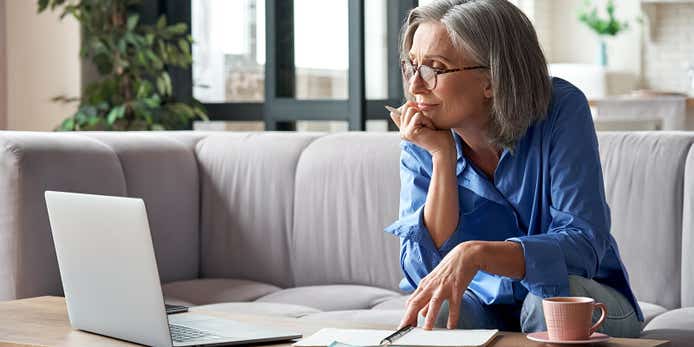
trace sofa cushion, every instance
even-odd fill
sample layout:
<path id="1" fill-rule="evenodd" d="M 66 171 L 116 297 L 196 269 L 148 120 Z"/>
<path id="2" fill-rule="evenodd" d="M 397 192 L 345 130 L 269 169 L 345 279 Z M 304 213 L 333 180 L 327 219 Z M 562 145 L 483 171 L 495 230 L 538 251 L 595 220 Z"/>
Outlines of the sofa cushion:
<path id="1" fill-rule="evenodd" d="M 279 316 L 297 318 L 311 314 L 321 313 L 321 311 L 307 306 L 278 303 L 250 302 L 233 302 L 231 303 L 223 303 L 197 306 L 196 308 L 205 310 L 228 313 L 239 314 L 265 315 L 274 316 Z"/>
<path id="2" fill-rule="evenodd" d="M 689 330 L 694 334 L 694 307 L 688 307 L 673 310 L 662 314 L 652 319 L 648 325 L 643 329 L 646 331 L 661 329 L 678 329 Z"/>
<path id="3" fill-rule="evenodd" d="M 355 285 L 327 285 L 325 286 L 310 286 L 291 288 L 280 290 L 260 298 L 255 301 L 260 302 L 287 303 L 306 306 L 315 308 L 324 311 L 368 309 L 388 299 L 400 295 L 396 292 L 374 287 Z"/>
<path id="4" fill-rule="evenodd" d="M 196 305 L 203 305 L 215 303 L 252 301 L 260 297 L 279 290 L 281 288 L 268 284 L 240 279 L 195 279 L 197 280 L 178 281 L 165 284 L 161 287 L 168 304 L 176 302 L 183 303 L 187 302 Z"/>
<path id="5" fill-rule="evenodd" d="M 644 328 L 651 320 L 657 316 L 662 314 L 668 311 L 667 309 L 661 306 L 655 304 L 644 302 L 638 302 L 644 316 L 644 320 L 643 324 Z"/>
<path id="6" fill-rule="evenodd" d="M 650 132 L 608 133 L 599 133 L 600 154 L 605 182 L 606 196 L 611 209 L 612 233 L 618 243 L 621 256 L 627 268 L 632 289 L 638 299 L 671 309 L 679 307 L 681 300 L 681 289 L 682 203 L 685 160 L 694 136 L 687 133 Z"/>
<path id="7" fill-rule="evenodd" d="M 295 215 L 292 244 L 292 268 L 297 286 L 348 283 L 368 285 L 397 290 L 402 276 L 399 264 L 399 239 L 382 231 L 385 227 L 397 219 L 399 198 L 399 136 L 395 133 L 340 133 L 326 136 L 316 140 L 304 150 L 296 169 Z"/>
<path id="8" fill-rule="evenodd" d="M 390 298 L 372 307 L 372 309 L 379 310 L 404 310 L 406 307 L 406 301 L 409 297 L 409 295 L 403 295 L 391 298 Z"/>
<path id="9" fill-rule="evenodd" d="M 692 346 L 692 341 L 694 341 L 694 307 L 688 307 L 670 311 L 662 314 L 654 318 L 645 328 L 641 336 L 643 338 L 670 340 L 672 347 L 687 347 Z"/>
<path id="10" fill-rule="evenodd" d="M 290 245 L 294 208 L 295 170 L 303 149 L 320 134 L 266 132 L 268 133 L 232 133 L 211 135 L 197 142 L 196 151 L 200 171 L 201 197 L 200 205 L 201 217 L 200 233 L 201 243 L 201 278 L 243 278 L 286 287 L 293 286 L 294 282 L 290 265 Z"/>
<path id="11" fill-rule="evenodd" d="M 301 319 L 332 321 L 346 321 L 362 323 L 368 323 L 388 326 L 395 328 L 398 326 L 405 312 L 404 310 L 344 310 L 342 311 L 334 311 L 309 314 L 305 316 L 301 317 Z"/>
<path id="12" fill-rule="evenodd" d="M 159 133 L 138 132 L 126 133 L 102 132 L 84 132 L 85 135 L 96 139 L 111 148 L 118 157 L 125 179 L 127 196 L 141 198 L 145 201 L 160 279 L 165 282 L 199 278 L 199 187 L 197 162 L 192 147 L 169 136 Z"/>

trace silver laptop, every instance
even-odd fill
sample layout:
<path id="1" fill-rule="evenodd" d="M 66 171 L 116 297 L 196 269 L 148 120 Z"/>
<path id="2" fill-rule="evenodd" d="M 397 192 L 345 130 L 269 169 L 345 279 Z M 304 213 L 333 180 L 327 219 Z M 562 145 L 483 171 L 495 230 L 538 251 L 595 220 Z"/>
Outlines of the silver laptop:
<path id="1" fill-rule="evenodd" d="M 142 199 L 46 191 L 45 196 L 70 321 L 73 328 L 145 345 L 159 346 L 224 345 L 290 340 L 302 337 L 298 333 L 272 330 L 235 321 L 192 313 L 166 314 L 145 206 Z"/>

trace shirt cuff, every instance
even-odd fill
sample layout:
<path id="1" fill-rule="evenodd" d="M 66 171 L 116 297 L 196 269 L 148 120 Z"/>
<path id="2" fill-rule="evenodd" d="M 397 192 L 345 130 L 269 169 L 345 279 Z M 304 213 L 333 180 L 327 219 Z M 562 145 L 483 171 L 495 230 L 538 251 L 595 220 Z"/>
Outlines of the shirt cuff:
<path id="1" fill-rule="evenodd" d="M 568 277 L 568 273 L 564 255 L 556 240 L 549 234 L 539 234 L 506 239 L 506 241 L 517 242 L 523 247 L 525 262 L 525 276 L 520 282 L 531 293 L 542 298 L 558 296 L 570 296 Z"/>
<path id="2" fill-rule="evenodd" d="M 418 209 L 408 215 L 402 216 L 392 224 L 386 227 L 384 231 L 404 239 L 408 239 L 419 244 L 419 246 L 430 252 L 435 253 L 438 257 L 439 253 L 428 229 L 424 223 L 424 204 Z"/>

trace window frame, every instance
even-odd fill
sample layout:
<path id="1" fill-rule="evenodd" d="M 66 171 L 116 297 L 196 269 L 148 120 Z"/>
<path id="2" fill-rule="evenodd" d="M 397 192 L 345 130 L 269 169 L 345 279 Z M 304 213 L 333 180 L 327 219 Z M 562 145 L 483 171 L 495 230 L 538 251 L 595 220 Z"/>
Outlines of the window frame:
<path id="1" fill-rule="evenodd" d="M 364 0 L 348 0 L 348 43 L 349 47 L 348 96 L 347 100 L 297 100 L 294 96 L 294 22 L 293 14 L 294 0 L 265 0 L 266 48 L 264 102 L 241 102 L 203 103 L 207 110 L 210 120 L 223 121 L 264 121 L 266 130 L 296 130 L 296 121 L 347 121 L 349 130 L 366 131 L 366 120 L 387 120 L 389 130 L 396 130 L 383 106 L 387 104 L 400 106 L 404 101 L 399 61 L 399 40 L 400 28 L 409 10 L 417 6 L 418 0 L 387 0 L 386 24 L 387 36 L 387 76 L 388 82 L 387 99 L 366 99 L 365 88 L 365 31 Z M 143 3 L 141 12 L 144 20 L 153 23 L 160 14 L 166 14 L 170 23 L 181 22 L 188 24 L 189 34 L 191 26 L 191 0 L 150 0 Z M 184 101 L 191 101 L 193 97 L 192 69 L 170 68 L 174 97 Z"/>

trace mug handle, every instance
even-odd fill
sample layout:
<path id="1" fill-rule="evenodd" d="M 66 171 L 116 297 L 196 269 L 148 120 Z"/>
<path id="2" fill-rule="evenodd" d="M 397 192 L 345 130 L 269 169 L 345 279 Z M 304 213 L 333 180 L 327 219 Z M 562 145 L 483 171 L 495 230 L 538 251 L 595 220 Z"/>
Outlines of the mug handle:
<path id="1" fill-rule="evenodd" d="M 591 328 L 589 332 L 591 336 L 603 323 L 606 318 L 607 314 L 607 310 L 606 306 L 602 303 L 594 303 L 593 306 L 593 310 L 595 310 L 595 308 L 600 308 L 601 312 L 601 315 L 599 319 Z"/>

